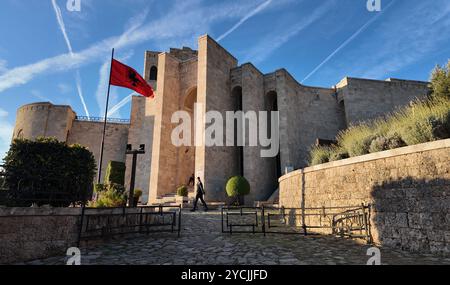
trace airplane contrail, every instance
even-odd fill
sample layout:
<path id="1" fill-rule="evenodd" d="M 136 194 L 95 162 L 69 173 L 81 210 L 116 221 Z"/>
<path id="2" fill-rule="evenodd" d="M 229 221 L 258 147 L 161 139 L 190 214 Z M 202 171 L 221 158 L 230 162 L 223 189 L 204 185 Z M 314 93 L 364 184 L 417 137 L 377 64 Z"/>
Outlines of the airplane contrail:
<path id="1" fill-rule="evenodd" d="M 52 0 L 52 4 L 55 12 L 59 27 L 62 33 L 66 43 L 67 47 L 72 58 L 74 57 L 73 49 L 71 43 L 71 42 L 66 31 L 65 25 L 64 22 L 60 8 L 56 2 L 56 0 Z M 76 88 L 85 112 L 87 117 L 91 117 L 90 116 L 82 91 L 81 84 L 81 78 L 79 70 L 77 68 L 76 73 Z"/>
<path id="2" fill-rule="evenodd" d="M 261 4 L 248 14 L 246 15 L 237 23 L 231 28 L 223 34 L 217 38 L 218 43 L 219 42 L 230 34 L 235 30 L 249 19 L 257 14 L 263 10 L 268 6 L 271 4 L 272 0 L 268 0 Z"/>
<path id="3" fill-rule="evenodd" d="M 323 61 L 312 71 L 301 81 L 302 84 L 313 75 L 324 65 L 331 59 L 340 51 L 345 47 L 370 25 L 374 22 L 388 10 L 392 5 L 395 1 L 395 0 L 392 1 L 392 2 L 388 4 L 385 8 L 374 17 L 372 18 L 368 21 L 344 42 L 335 50 Z"/>
<path id="4" fill-rule="evenodd" d="M 131 101 L 133 95 L 135 95 L 138 93 L 133 92 L 122 100 L 117 104 L 111 108 L 108 112 L 109 115 L 113 115 L 114 114 L 118 111 L 124 106 Z"/>

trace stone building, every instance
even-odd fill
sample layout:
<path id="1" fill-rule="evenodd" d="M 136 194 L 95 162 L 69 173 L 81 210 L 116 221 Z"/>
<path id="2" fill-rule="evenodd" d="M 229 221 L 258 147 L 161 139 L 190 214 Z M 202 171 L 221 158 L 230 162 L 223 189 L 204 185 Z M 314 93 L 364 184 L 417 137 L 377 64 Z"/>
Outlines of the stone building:
<path id="1" fill-rule="evenodd" d="M 250 182 L 252 191 L 246 202 L 265 200 L 272 195 L 278 186 L 277 180 L 286 170 L 304 167 L 307 163 L 309 149 L 319 139 L 333 140 L 340 131 L 353 124 L 388 114 L 398 107 L 406 105 L 416 98 L 425 97 L 429 90 L 427 82 L 392 79 L 384 81 L 353 78 L 345 78 L 332 88 L 312 87 L 301 85 L 284 68 L 265 75 L 250 63 L 239 65 L 237 59 L 206 34 L 198 39 L 198 51 L 185 47 L 164 52 L 146 51 L 145 56 L 144 78 L 157 90 L 154 100 L 136 96 L 132 98 L 132 108 L 130 122 L 109 122 L 107 132 L 104 165 L 110 160 L 123 161 L 127 163 L 126 182 L 130 179 L 131 159 L 125 155 L 126 143 L 136 146 L 146 144 L 146 154 L 139 156 L 136 181 L 136 187 L 144 190 L 143 200 L 152 203 L 157 202 L 159 197 L 174 193 L 179 185 L 186 184 L 191 173 L 203 178 L 208 201 L 221 201 L 225 199 L 224 185 L 229 177 L 239 174 L 244 175 Z M 202 103 L 205 111 L 216 110 L 225 117 L 225 111 L 279 111 L 280 152 L 275 158 L 263 158 L 259 155 L 262 147 L 192 146 L 175 147 L 171 141 L 171 132 L 177 125 L 170 122 L 174 111 L 183 110 L 193 114 L 194 103 Z M 69 106 L 55 106 L 49 103 L 37 103 L 24 106 L 18 110 L 14 137 L 34 138 L 38 136 L 53 136 L 69 143 L 79 143 L 90 148 L 98 159 L 102 123 L 83 120 L 75 114 Z"/>

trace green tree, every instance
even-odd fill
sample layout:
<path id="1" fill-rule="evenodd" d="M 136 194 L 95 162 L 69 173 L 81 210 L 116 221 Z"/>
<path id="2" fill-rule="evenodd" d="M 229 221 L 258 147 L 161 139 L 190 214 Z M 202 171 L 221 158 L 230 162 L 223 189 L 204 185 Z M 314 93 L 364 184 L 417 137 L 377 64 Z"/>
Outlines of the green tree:
<path id="1" fill-rule="evenodd" d="M 450 99 L 450 60 L 449 60 L 446 66 L 443 67 L 439 65 L 436 66 L 432 73 L 431 78 L 431 84 L 433 92 L 433 96 L 439 98 L 443 98 Z"/>

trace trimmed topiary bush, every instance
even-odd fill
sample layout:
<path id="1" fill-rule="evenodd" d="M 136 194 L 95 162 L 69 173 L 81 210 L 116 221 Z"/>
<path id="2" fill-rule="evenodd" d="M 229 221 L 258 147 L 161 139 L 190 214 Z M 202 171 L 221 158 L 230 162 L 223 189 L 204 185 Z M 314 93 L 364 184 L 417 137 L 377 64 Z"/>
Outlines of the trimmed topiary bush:
<path id="1" fill-rule="evenodd" d="M 121 162 L 114 161 L 110 161 L 108 164 L 106 172 L 104 179 L 104 183 L 107 184 L 115 184 L 124 185 L 125 179 L 125 175 L 126 167 L 125 163 Z"/>
<path id="2" fill-rule="evenodd" d="M 134 198 L 135 200 L 140 198 L 143 194 L 143 191 L 139 189 L 135 189 L 134 192 Z"/>
<path id="3" fill-rule="evenodd" d="M 177 190 L 177 195 L 183 197 L 187 197 L 188 195 L 188 190 L 187 186 L 184 185 L 180 186 Z"/>
<path id="4" fill-rule="evenodd" d="M 235 176 L 231 178 L 227 181 L 226 188 L 226 192 L 229 197 L 235 197 L 248 195 L 250 192 L 250 185 L 246 178 L 241 176 Z"/>
<path id="5" fill-rule="evenodd" d="M 143 193 L 143 191 L 139 189 L 135 189 L 134 192 L 133 206 L 136 207 L 138 206 L 140 198 L 142 197 Z"/>

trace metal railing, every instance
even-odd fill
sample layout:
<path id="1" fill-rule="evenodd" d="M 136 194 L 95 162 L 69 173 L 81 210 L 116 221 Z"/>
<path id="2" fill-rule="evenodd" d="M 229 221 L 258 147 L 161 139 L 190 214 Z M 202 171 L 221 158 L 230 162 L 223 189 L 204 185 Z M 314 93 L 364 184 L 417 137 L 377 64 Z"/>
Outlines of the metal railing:
<path id="1" fill-rule="evenodd" d="M 365 239 L 368 244 L 372 242 L 370 231 L 370 205 L 361 204 L 360 206 L 330 207 L 306 208 L 280 208 L 264 206 L 260 207 L 225 207 L 221 209 L 222 223 L 222 233 L 250 233 L 254 234 L 258 233 L 267 234 L 301 234 L 305 235 L 330 234 L 342 237 L 357 238 Z"/>
<path id="2" fill-rule="evenodd" d="M 176 232 L 179 238 L 181 234 L 181 206 L 169 206 L 160 205 L 156 206 L 143 206 L 135 208 L 93 208 L 83 207 L 82 210 L 77 243 L 79 247 L 81 241 L 84 241 L 101 238 L 107 238 L 116 235 L 139 233 L 143 233 L 168 232 L 172 233 Z"/>
<path id="3" fill-rule="evenodd" d="M 104 118 L 100 117 L 96 117 L 80 116 L 76 116 L 76 118 L 75 119 L 79 121 L 98 122 L 104 122 Z M 108 117 L 107 122 L 113 123 L 126 124 L 130 124 L 130 120 L 128 119 L 113 118 L 109 118 Z"/>

